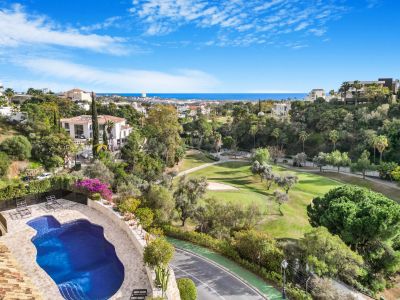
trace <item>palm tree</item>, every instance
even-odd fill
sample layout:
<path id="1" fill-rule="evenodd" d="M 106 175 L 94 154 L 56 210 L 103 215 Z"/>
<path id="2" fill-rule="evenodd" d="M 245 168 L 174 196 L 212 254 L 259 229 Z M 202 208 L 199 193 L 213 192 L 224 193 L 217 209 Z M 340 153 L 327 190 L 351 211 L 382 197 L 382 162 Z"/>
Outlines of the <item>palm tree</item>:
<path id="1" fill-rule="evenodd" d="M 329 133 L 329 139 L 333 144 L 333 150 L 336 150 L 336 144 L 339 138 L 339 134 L 337 130 L 331 130 Z"/>
<path id="2" fill-rule="evenodd" d="M 364 86 L 358 81 L 354 81 L 354 84 L 353 82 L 352 86 L 355 90 L 355 92 L 354 92 L 356 96 L 355 98 L 354 96 L 355 100 L 355 105 L 357 105 L 357 100 L 358 102 L 361 92 L 361 88 Z"/>
<path id="3" fill-rule="evenodd" d="M 15 92 L 12 88 L 7 88 L 4 93 L 7 98 L 8 102 L 10 102 L 12 97 L 14 96 Z"/>
<path id="4" fill-rule="evenodd" d="M 276 146 L 278 146 L 278 143 L 280 134 L 280 130 L 279 128 L 275 128 L 272 132 L 272 133 L 271 135 L 276 138 Z"/>
<path id="5" fill-rule="evenodd" d="M 302 143 L 302 152 L 305 153 L 304 145 L 306 140 L 307 140 L 309 135 L 305 130 L 301 130 L 303 131 L 300 131 L 299 135 L 299 139 Z"/>
<path id="6" fill-rule="evenodd" d="M 253 137 L 253 148 L 257 147 L 256 146 L 256 135 L 258 130 L 257 125 L 251 125 L 250 129 L 250 133 Z"/>
<path id="7" fill-rule="evenodd" d="M 344 100 L 346 99 L 346 96 L 347 92 L 351 86 L 349 82 L 343 82 L 339 90 L 339 93 L 340 91 Z"/>
<path id="8" fill-rule="evenodd" d="M 388 146 L 388 140 L 386 136 L 385 135 L 381 135 L 376 138 L 376 147 L 380 154 L 380 164 L 382 161 L 382 156 L 384 151 Z"/>
<path id="9" fill-rule="evenodd" d="M 370 137 L 369 141 L 370 145 L 373 147 L 374 161 L 374 165 L 376 162 L 376 154 L 377 144 L 378 138 L 377 140 L 377 136 L 375 133 L 371 136 L 373 137 Z"/>
<path id="10" fill-rule="evenodd" d="M 104 131 L 105 129 L 108 135 L 108 145 L 111 145 L 111 152 L 113 149 L 113 138 L 112 131 L 115 125 L 115 123 L 113 121 L 109 120 L 108 119 L 105 123 Z"/>

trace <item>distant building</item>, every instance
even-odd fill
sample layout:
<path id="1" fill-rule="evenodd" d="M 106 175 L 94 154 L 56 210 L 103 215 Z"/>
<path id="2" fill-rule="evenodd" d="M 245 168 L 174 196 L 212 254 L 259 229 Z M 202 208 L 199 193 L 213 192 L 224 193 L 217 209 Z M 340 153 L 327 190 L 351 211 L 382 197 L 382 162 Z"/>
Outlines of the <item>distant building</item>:
<path id="1" fill-rule="evenodd" d="M 16 111 L 13 107 L 9 106 L 2 106 L 4 107 L 0 107 L 0 116 L 5 117 L 9 122 L 16 123 L 22 123 L 26 122 L 27 118 L 27 116 L 26 112 L 24 112 Z"/>
<path id="2" fill-rule="evenodd" d="M 4 87 L 2 83 L 0 81 L 0 97 L 4 96 Z"/>
<path id="3" fill-rule="evenodd" d="M 326 99 L 325 89 L 312 89 L 307 98 L 308 101 L 314 102 L 319 98 L 321 98 Z"/>
<path id="4" fill-rule="evenodd" d="M 347 103 L 351 103 L 355 102 L 356 98 L 359 98 L 358 101 L 365 101 L 365 99 L 363 100 L 366 89 L 369 86 L 373 86 L 386 87 L 390 92 L 391 96 L 389 100 L 396 99 L 396 96 L 400 89 L 400 83 L 398 79 L 388 78 L 379 78 L 378 80 L 370 81 L 348 81 L 349 87 L 344 96 L 343 100 Z M 360 86 L 358 89 L 353 86 L 357 82 Z"/>
<path id="5" fill-rule="evenodd" d="M 32 95 L 24 94 L 16 94 L 11 97 L 11 102 L 17 104 L 22 104 L 26 101 L 31 99 L 32 97 Z"/>
<path id="6" fill-rule="evenodd" d="M 72 100 L 73 101 L 91 101 L 91 93 L 89 92 L 87 92 L 77 88 L 74 88 L 74 89 L 64 92 L 63 95 L 64 97 Z"/>
<path id="7" fill-rule="evenodd" d="M 272 112 L 272 115 L 280 117 L 284 117 L 288 116 L 289 112 L 291 108 L 291 104 L 289 101 L 283 102 L 274 102 L 273 105 L 271 112 Z"/>
<path id="8" fill-rule="evenodd" d="M 103 134 L 103 130 L 105 130 L 105 125 L 108 120 L 114 123 L 110 136 L 108 136 L 109 141 L 109 145 L 111 149 L 115 150 L 119 148 L 125 143 L 127 138 L 132 131 L 132 127 L 126 124 L 126 119 L 118 117 L 106 115 L 98 115 L 99 131 L 99 135 L 100 141 Z M 91 115 L 82 115 L 76 117 L 61 119 L 60 121 L 63 128 L 68 132 L 71 137 L 76 143 L 85 144 L 89 140 L 93 138 L 92 123 L 92 119 Z"/>

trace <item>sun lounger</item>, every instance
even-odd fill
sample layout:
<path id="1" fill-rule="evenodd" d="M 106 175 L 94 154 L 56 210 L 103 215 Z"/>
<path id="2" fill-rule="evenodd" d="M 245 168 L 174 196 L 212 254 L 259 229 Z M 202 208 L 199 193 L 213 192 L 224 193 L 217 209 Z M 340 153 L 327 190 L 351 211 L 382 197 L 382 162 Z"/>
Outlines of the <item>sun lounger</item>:
<path id="1" fill-rule="evenodd" d="M 132 292 L 130 299 L 131 300 L 145 300 L 145 299 L 147 295 L 147 289 L 134 289 Z"/>
<path id="2" fill-rule="evenodd" d="M 59 203 L 54 195 L 48 195 L 50 196 L 46 196 L 46 207 L 52 208 L 55 209 L 57 207 L 61 207 L 63 206 Z"/>
<path id="3" fill-rule="evenodd" d="M 17 214 L 18 214 L 22 217 L 28 215 L 32 214 L 31 213 L 30 209 L 28 207 L 25 199 L 17 199 L 16 202 L 16 210 Z"/>

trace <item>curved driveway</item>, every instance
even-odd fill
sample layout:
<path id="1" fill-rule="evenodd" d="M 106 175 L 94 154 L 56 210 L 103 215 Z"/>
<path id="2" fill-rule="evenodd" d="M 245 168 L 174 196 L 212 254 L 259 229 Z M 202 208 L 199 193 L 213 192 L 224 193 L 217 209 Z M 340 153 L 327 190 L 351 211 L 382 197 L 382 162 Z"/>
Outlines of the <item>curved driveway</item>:
<path id="1" fill-rule="evenodd" d="M 185 251 L 177 248 L 175 254 L 174 258 L 171 264 L 175 274 L 176 278 L 180 278 L 184 277 L 192 279 L 196 285 L 198 293 L 198 300 L 220 300 L 224 299 L 235 300 L 261 300 L 265 299 L 256 291 L 224 269 L 213 263 L 190 252 Z"/>

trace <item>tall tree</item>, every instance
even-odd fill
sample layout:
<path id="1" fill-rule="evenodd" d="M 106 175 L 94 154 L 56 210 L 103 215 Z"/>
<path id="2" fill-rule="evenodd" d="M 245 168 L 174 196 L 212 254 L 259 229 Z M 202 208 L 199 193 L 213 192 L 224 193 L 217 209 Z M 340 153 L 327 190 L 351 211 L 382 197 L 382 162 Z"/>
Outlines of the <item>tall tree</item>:
<path id="1" fill-rule="evenodd" d="M 93 157 L 97 158 L 98 157 L 97 146 L 99 143 L 99 128 L 97 110 L 95 96 L 94 92 L 91 93 L 92 104 L 91 102 L 92 122 L 92 133 L 93 131 L 92 147 Z"/>
<path id="2" fill-rule="evenodd" d="M 336 144 L 339 139 L 339 133 L 338 131 L 334 129 L 329 132 L 329 139 L 332 143 L 333 145 L 333 150 L 336 150 Z"/>
<path id="3" fill-rule="evenodd" d="M 343 82 L 339 90 L 339 93 L 340 91 L 344 100 L 346 97 L 347 92 L 350 88 L 351 86 L 349 82 Z"/>
<path id="4" fill-rule="evenodd" d="M 274 128 L 274 130 L 273 130 L 271 135 L 276 139 L 276 145 L 278 148 L 279 142 L 279 138 L 281 134 L 280 129 L 278 128 Z"/>
<path id="5" fill-rule="evenodd" d="M 305 153 L 305 148 L 304 150 L 305 146 L 304 148 L 305 144 L 304 146 L 306 140 L 307 140 L 309 135 L 305 130 L 301 130 L 303 131 L 300 131 L 299 136 L 299 140 L 301 141 L 302 145 L 302 152 Z"/>
<path id="6" fill-rule="evenodd" d="M 7 99 L 10 103 L 12 97 L 14 96 L 15 92 L 12 88 L 6 88 L 4 93 L 7 98 Z"/>
<path id="7" fill-rule="evenodd" d="M 156 105 L 149 110 L 148 117 L 146 120 L 146 126 L 145 130 L 147 134 L 149 146 L 154 147 L 155 152 L 163 159 L 167 166 L 172 167 L 177 161 L 177 155 L 182 147 L 182 141 L 180 135 L 182 128 L 178 120 L 178 115 L 175 107 L 168 105 Z"/>
<path id="8" fill-rule="evenodd" d="M 378 151 L 380 154 L 380 164 L 382 161 L 382 156 L 384 151 L 388 146 L 388 139 L 385 135 L 381 135 L 377 137 L 376 142 L 376 147 Z"/>
<path id="9" fill-rule="evenodd" d="M 256 135 L 258 130 L 257 125 L 253 124 L 252 126 L 251 124 L 250 131 L 251 136 L 252 134 L 253 140 L 253 150 L 256 146 Z"/>
<path id="10" fill-rule="evenodd" d="M 176 204 L 175 206 L 179 214 L 179 216 L 182 222 L 182 226 L 184 226 L 187 219 L 193 216 L 197 208 L 198 204 L 198 200 L 205 194 L 207 186 L 207 180 L 204 178 L 195 178 L 187 179 L 186 177 L 182 177 L 179 182 L 178 186 L 174 193 L 175 202 Z"/>
<path id="11" fill-rule="evenodd" d="M 360 82 L 356 80 L 356 81 L 353 82 L 352 86 L 354 89 L 353 96 L 355 100 L 355 105 L 357 105 L 361 94 L 361 90 L 363 86 Z"/>
<path id="12" fill-rule="evenodd" d="M 369 156 L 370 155 L 368 151 L 364 150 L 363 152 L 357 161 L 352 166 L 352 171 L 357 171 L 361 172 L 364 179 L 365 179 L 365 177 L 366 171 L 374 169 L 373 168 L 373 166 L 370 161 Z"/>
<path id="13" fill-rule="evenodd" d="M 113 121 L 109 120 L 107 120 L 105 124 L 105 128 L 103 129 L 107 132 L 108 142 L 107 140 L 107 145 L 108 145 L 111 147 L 111 151 L 115 150 L 112 148 L 114 147 L 113 142 L 114 137 L 113 136 L 112 131 L 115 125 L 115 123 Z"/>

